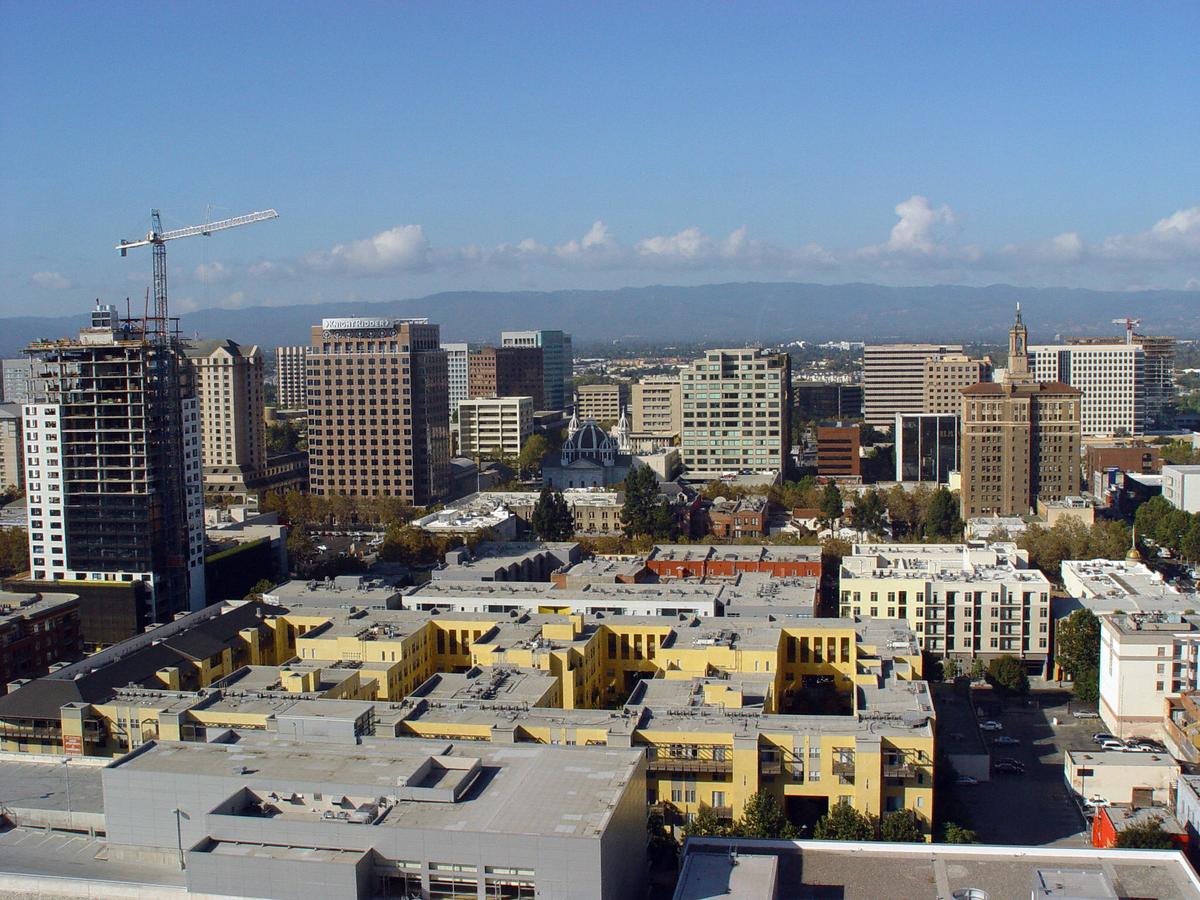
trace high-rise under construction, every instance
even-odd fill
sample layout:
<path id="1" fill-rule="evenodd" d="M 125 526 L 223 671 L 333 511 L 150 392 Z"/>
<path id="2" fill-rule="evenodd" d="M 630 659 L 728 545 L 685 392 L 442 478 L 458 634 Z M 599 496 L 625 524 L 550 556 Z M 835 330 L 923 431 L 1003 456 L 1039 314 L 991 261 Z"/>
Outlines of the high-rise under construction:
<path id="1" fill-rule="evenodd" d="M 102 643 L 204 605 L 204 532 L 199 420 L 195 393 L 177 341 L 138 321 L 120 320 L 114 307 L 96 305 L 90 327 L 82 329 L 77 338 L 36 341 L 28 347 L 45 399 L 24 405 L 25 469 L 29 516 L 30 580 L 36 583 L 69 582 L 82 597 L 85 639 Z"/>

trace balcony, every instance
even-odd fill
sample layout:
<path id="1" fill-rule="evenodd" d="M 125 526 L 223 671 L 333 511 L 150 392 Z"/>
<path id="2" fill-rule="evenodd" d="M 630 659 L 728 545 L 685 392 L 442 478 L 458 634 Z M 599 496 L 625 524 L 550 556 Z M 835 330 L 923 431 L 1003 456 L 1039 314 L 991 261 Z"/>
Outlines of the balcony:
<path id="1" fill-rule="evenodd" d="M 770 755 L 765 755 L 760 758 L 760 774 L 765 775 L 782 775 L 783 767 L 782 759 L 775 753 Z"/>
<path id="2" fill-rule="evenodd" d="M 647 769 L 651 772 L 733 773 L 732 754 L 727 747 L 712 745 L 687 745 L 678 747 L 648 747 L 649 764 Z"/>
<path id="3" fill-rule="evenodd" d="M 855 760 L 853 755 L 834 758 L 832 762 L 832 770 L 834 775 L 841 776 L 853 776 L 855 773 Z"/>
<path id="4" fill-rule="evenodd" d="M 891 778 L 911 778 L 915 777 L 917 770 L 913 764 L 905 762 L 892 762 L 883 764 L 883 776 Z"/>

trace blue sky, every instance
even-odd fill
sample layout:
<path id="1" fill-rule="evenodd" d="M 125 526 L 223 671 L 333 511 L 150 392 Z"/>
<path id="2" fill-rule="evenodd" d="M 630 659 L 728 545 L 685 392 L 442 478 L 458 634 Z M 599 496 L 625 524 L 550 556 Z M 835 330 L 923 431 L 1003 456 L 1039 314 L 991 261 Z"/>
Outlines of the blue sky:
<path id="1" fill-rule="evenodd" d="M 0 3 L 0 314 L 72 314 L 95 298 L 141 297 L 151 266 L 145 250 L 121 261 L 111 245 L 146 231 L 150 207 L 160 207 L 168 228 L 272 206 L 281 212 L 277 221 L 169 245 L 175 309 L 408 297 L 448 289 L 586 288 L 734 280 L 1061 285 L 1122 289 L 1200 287 L 1200 3 L 797 4 L 321 3 L 92 4 Z"/>

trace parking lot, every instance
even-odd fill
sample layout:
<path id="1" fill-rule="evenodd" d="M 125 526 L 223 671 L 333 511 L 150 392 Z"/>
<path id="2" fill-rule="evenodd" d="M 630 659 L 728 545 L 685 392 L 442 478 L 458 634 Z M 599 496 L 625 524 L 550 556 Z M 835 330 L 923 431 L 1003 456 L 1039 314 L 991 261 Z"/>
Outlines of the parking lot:
<path id="1" fill-rule="evenodd" d="M 1055 691 L 1036 692 L 1025 698 L 998 699 L 989 691 L 972 691 L 973 702 L 980 720 L 993 719 L 1003 726 L 999 731 L 981 733 L 994 759 L 1012 758 L 1025 767 L 1023 775 L 993 771 L 990 781 L 971 785 L 947 784 L 943 816 L 974 828 L 982 843 L 1044 845 L 1089 847 L 1087 823 L 1062 777 L 1063 750 L 1092 748 L 1091 734 L 1105 729 L 1099 718 L 1074 719 L 1069 710 L 1070 693 Z M 994 740 L 1002 735 L 1020 742 L 1011 746 L 996 745 Z"/>

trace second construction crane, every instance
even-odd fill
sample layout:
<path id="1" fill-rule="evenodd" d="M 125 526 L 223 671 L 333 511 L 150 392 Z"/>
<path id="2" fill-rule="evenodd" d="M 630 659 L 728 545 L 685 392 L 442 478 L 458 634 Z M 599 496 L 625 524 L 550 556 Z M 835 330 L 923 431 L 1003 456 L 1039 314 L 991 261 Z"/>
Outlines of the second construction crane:
<path id="1" fill-rule="evenodd" d="M 167 342 L 170 331 L 167 292 L 166 241 L 195 236 L 207 236 L 215 232 L 276 218 L 279 214 L 273 209 L 255 212 L 210 223 L 163 231 L 160 212 L 156 209 L 151 211 L 152 227 L 143 240 L 122 240 L 115 248 L 125 257 L 129 249 L 150 245 L 153 249 L 153 279 L 154 315 L 147 323 L 148 335 L 159 341 Z"/>

